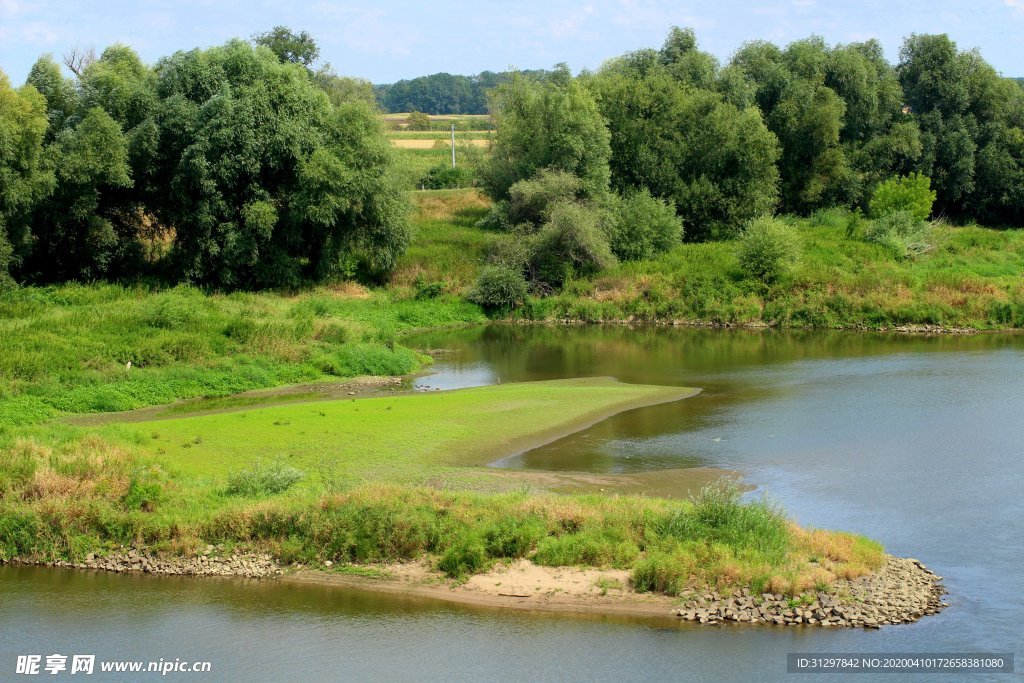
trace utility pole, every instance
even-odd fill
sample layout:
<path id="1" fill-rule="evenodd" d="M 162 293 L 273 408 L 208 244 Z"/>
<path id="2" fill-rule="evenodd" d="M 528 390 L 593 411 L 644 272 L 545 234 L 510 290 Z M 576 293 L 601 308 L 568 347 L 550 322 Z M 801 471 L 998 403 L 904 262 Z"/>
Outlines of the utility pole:
<path id="1" fill-rule="evenodd" d="M 452 168 L 454 169 L 456 166 L 455 138 L 455 123 L 451 123 L 451 138 L 452 160 Z"/>

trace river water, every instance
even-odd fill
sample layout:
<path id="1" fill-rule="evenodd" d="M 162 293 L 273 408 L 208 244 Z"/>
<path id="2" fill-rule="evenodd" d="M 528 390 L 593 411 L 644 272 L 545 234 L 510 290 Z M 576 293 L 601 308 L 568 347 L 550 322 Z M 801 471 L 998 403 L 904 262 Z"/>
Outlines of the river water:
<path id="1" fill-rule="evenodd" d="M 772 495 L 803 525 L 857 531 L 881 541 L 892 554 L 916 557 L 945 578 L 950 608 L 917 623 L 873 631 L 690 625 L 671 621 L 507 612 L 318 586 L 292 586 L 241 580 L 109 575 L 0 566 L 0 681 L 12 678 L 16 654 L 96 654 L 98 660 L 211 660 L 212 674 L 165 678 L 185 680 L 463 679 L 634 680 L 784 680 L 787 652 L 940 653 L 1024 652 L 1024 367 L 1024 337 L 1013 335 L 923 338 L 861 334 L 605 328 L 492 327 L 424 335 L 409 341 L 422 349 L 444 349 L 431 374 L 416 381 L 422 390 L 565 377 L 607 375 L 626 381 L 700 387 L 703 393 L 689 400 L 625 413 L 565 439 L 495 464 L 504 467 L 568 471 L 627 472 L 693 466 L 740 470 L 757 495 Z M 1005 674 L 970 678 L 1006 680 Z"/>

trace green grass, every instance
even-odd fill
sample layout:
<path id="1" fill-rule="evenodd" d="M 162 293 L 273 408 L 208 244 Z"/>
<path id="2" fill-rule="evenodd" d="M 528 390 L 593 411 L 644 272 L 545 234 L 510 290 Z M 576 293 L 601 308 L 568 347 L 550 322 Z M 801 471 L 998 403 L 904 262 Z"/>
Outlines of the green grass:
<path id="1" fill-rule="evenodd" d="M 936 226 L 937 249 L 916 259 L 898 260 L 883 246 L 847 238 L 844 227 L 814 224 L 811 220 L 789 219 L 797 227 L 803 247 L 803 257 L 792 273 L 770 285 L 745 277 L 738 264 L 736 241 L 681 245 L 654 260 L 623 263 L 591 278 L 571 281 L 560 294 L 542 299 L 534 297 L 518 315 L 530 319 L 600 321 L 672 321 L 725 324 L 765 324 L 788 327 L 835 328 L 880 328 L 907 325 L 999 329 L 1024 327 L 1024 231 L 1000 231 L 976 227 Z"/>
<path id="2" fill-rule="evenodd" d="M 536 445 L 576 423 L 586 423 L 627 406 L 647 404 L 688 395 L 689 389 L 622 384 L 610 379 L 582 379 L 505 385 L 427 394 L 281 405 L 248 410 L 101 427 L 99 433 L 110 440 L 142 445 L 136 450 L 199 488 L 222 489 L 232 475 L 257 463 L 283 463 L 304 473 L 315 473 L 326 467 L 333 473 L 342 473 L 351 482 L 368 481 L 422 485 L 438 477 L 479 479 L 472 468 L 529 445 Z M 293 489 L 298 497 L 317 490 L 322 482 L 308 475 Z"/>
<path id="3" fill-rule="evenodd" d="M 419 369 L 426 360 L 400 344 L 400 334 L 413 329 L 479 322 L 484 318 L 476 306 L 446 298 L 419 302 L 351 287 L 324 288 L 294 296 L 271 293 L 212 295 L 186 287 L 158 290 L 107 285 L 68 285 L 55 287 L 11 289 L 0 293 L 0 443 L 19 425 L 39 423 L 63 413 L 122 411 L 186 398 L 228 396 L 245 390 L 363 375 L 400 375 Z"/>
<path id="4" fill-rule="evenodd" d="M 709 487 L 693 502 L 629 496 L 486 493 L 486 481 L 503 475 L 474 467 L 493 456 L 554 435 L 607 413 L 643 403 L 677 398 L 680 389 L 633 385 L 598 379 L 530 383 L 425 395 L 273 407 L 239 413 L 174 419 L 77 432 L 48 446 L 33 438 L 20 438 L 0 463 L 0 557 L 76 558 L 136 541 L 166 552 L 194 552 L 209 542 L 272 553 L 284 562 L 366 564 L 432 557 L 436 567 L 453 578 L 485 570 L 495 561 L 524 557 L 545 565 L 611 566 L 631 569 L 635 588 L 675 594 L 689 588 L 761 585 L 796 595 L 840 577 L 854 576 L 880 566 L 882 548 L 856 536 L 796 529 L 776 507 L 764 502 L 741 503 L 736 486 Z M 230 485 L 243 462 L 259 480 L 302 468 L 303 478 L 287 477 L 289 486 L 258 486 L 239 494 Z M 271 452 L 279 455 L 275 468 L 252 466 Z M 317 471 L 346 479 L 314 476 Z"/>
<path id="5" fill-rule="evenodd" d="M 417 236 L 410 248 L 401 258 L 391 281 L 391 285 L 410 286 L 417 282 L 443 282 L 447 291 L 465 295 L 475 282 L 481 262 L 485 257 L 487 247 L 494 234 L 475 225 L 488 211 L 488 201 L 477 190 L 439 190 L 415 193 L 413 200 L 417 208 L 414 221 Z"/>

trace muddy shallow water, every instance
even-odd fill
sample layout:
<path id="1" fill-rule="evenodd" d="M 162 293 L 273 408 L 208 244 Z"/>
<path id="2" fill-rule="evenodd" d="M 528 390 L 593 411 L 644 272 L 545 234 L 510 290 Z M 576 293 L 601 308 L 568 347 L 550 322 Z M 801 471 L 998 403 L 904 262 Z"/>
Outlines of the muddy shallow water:
<path id="1" fill-rule="evenodd" d="M 628 412 L 544 447 L 503 460 L 495 465 L 543 472 L 650 473 L 681 467 L 721 468 L 742 471 L 754 495 L 771 494 L 803 525 L 852 530 L 880 540 L 893 554 L 918 558 L 944 577 L 950 608 L 915 624 L 870 631 L 728 626 L 707 628 L 670 621 L 512 613 L 317 586 L 287 586 L 231 580 L 109 575 L 0 567 L 0 681 L 13 676 L 15 654 L 91 651 L 109 658 L 187 658 L 212 660 L 216 673 L 208 680 L 382 678 L 416 679 L 545 678 L 555 680 L 747 679 L 774 680 L 786 678 L 786 652 L 1009 652 L 1024 653 L 1024 566 L 1024 473 L 1024 337 L 1011 335 L 931 338 L 840 333 L 799 333 L 607 328 L 495 327 L 425 335 L 409 341 L 424 349 L 448 349 L 416 384 L 429 389 L 560 377 L 610 375 L 625 381 L 702 387 L 702 394 L 677 403 Z"/>

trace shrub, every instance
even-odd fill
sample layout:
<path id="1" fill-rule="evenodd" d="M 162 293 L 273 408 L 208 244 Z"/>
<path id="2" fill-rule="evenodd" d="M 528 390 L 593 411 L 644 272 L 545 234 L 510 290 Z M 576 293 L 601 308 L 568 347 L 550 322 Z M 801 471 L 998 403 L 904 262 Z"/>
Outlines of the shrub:
<path id="1" fill-rule="evenodd" d="M 528 294 L 528 285 L 521 271 L 505 265 L 489 265 L 482 268 L 475 287 L 469 296 L 470 300 L 488 309 L 503 310 L 511 310 L 523 302 Z"/>
<path id="2" fill-rule="evenodd" d="M 472 538 L 461 540 L 455 545 L 444 552 L 438 563 L 438 569 L 453 578 L 458 578 L 481 571 L 487 567 L 489 562 L 484 545 L 479 539 Z"/>
<path id="3" fill-rule="evenodd" d="M 509 191 L 508 210 L 508 219 L 512 225 L 527 223 L 538 225 L 549 217 L 549 212 L 556 203 L 578 199 L 582 191 L 582 181 L 570 173 L 553 170 L 542 170 L 538 175 L 531 179 L 520 181 L 512 185 Z"/>
<path id="4" fill-rule="evenodd" d="M 420 185 L 425 189 L 456 189 L 473 186 L 473 172 L 464 166 L 453 167 L 449 164 L 440 164 L 429 169 L 420 180 Z"/>
<path id="5" fill-rule="evenodd" d="M 863 232 L 865 241 L 880 244 L 888 248 L 899 258 L 911 258 L 934 249 L 934 238 L 932 226 L 929 222 L 919 219 L 909 211 L 897 211 L 885 215 L 869 223 Z"/>
<path id="6" fill-rule="evenodd" d="M 255 496 L 264 495 L 271 495 L 285 491 L 302 479 L 303 473 L 296 468 L 286 465 L 279 459 L 268 465 L 264 466 L 258 461 L 249 467 L 231 474 L 228 478 L 227 493 L 231 495 Z"/>
<path id="7" fill-rule="evenodd" d="M 611 250 L 606 236 L 600 225 L 598 214 L 594 209 L 572 202 L 560 202 L 551 209 L 549 218 L 538 235 L 530 264 L 535 280 L 553 286 L 560 286 L 573 274 L 587 275 L 615 265 L 617 259 Z"/>
<path id="8" fill-rule="evenodd" d="M 129 486 L 121 501 L 125 508 L 129 510 L 141 510 L 149 512 L 154 510 L 162 495 L 162 488 L 159 483 L 142 481 L 137 478 L 133 478 L 130 482 Z"/>
<path id="9" fill-rule="evenodd" d="M 422 112 L 414 111 L 408 115 L 406 129 L 413 131 L 429 131 L 431 127 L 430 115 Z"/>
<path id="10" fill-rule="evenodd" d="M 769 216 L 752 220 L 741 235 L 738 255 L 741 267 L 749 276 L 757 278 L 765 282 L 775 281 L 790 272 L 799 260 L 801 252 L 801 246 L 799 237 L 794 228 Z"/>
<path id="11" fill-rule="evenodd" d="M 924 221 L 929 218 L 933 204 L 936 198 L 936 192 L 931 189 L 931 181 L 928 176 L 915 172 L 905 177 L 895 177 L 881 183 L 876 189 L 870 201 L 870 212 L 872 217 L 878 219 L 896 212 L 908 212 L 916 221 Z"/>
<path id="12" fill-rule="evenodd" d="M 613 253 L 622 260 L 640 260 L 650 258 L 659 253 L 667 251 L 681 242 L 683 234 L 683 223 L 677 215 L 674 203 L 653 197 L 646 188 L 626 196 L 616 203 L 610 222 L 609 237 L 610 246 Z"/>

